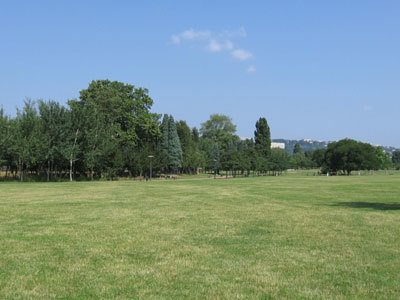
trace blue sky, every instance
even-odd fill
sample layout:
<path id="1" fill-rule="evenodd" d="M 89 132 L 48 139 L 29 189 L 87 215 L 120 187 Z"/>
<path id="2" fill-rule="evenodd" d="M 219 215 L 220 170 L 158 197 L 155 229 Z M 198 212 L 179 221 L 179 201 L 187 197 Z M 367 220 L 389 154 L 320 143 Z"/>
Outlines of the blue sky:
<path id="1" fill-rule="evenodd" d="M 337 140 L 346 137 L 373 143 L 400 147 L 400 1 L 349 1 L 2 1 L 0 5 L 0 105 L 13 116 L 16 107 L 22 107 L 25 97 L 51 99 L 64 103 L 68 99 L 75 98 L 93 79 L 110 79 L 148 88 L 154 101 L 153 112 L 173 114 L 176 120 L 183 119 L 191 126 L 198 126 L 213 113 L 229 114 L 242 137 L 252 137 L 255 123 L 260 116 L 267 117 L 273 138 Z"/>

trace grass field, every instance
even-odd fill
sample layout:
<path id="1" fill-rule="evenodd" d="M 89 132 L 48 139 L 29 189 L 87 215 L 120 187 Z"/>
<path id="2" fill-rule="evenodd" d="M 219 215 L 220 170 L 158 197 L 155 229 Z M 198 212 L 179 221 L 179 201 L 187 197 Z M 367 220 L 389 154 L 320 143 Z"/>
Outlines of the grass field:
<path id="1" fill-rule="evenodd" d="M 0 298 L 85 299 L 111 298 L 170 299 L 187 298 L 208 299 L 400 299 L 400 175 L 383 176 L 320 177 L 292 176 L 213 180 L 133 182 L 27 183 L 0 183 Z"/>

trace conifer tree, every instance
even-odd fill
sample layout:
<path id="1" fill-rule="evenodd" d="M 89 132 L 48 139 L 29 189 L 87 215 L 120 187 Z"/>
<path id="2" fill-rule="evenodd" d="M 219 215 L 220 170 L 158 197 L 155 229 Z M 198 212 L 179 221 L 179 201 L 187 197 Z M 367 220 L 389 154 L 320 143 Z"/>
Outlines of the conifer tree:
<path id="1" fill-rule="evenodd" d="M 176 171 L 182 167 L 182 150 L 174 119 L 172 116 L 165 114 L 161 126 L 162 135 L 161 146 L 162 150 L 166 158 L 166 169 L 169 171 Z"/>
<path id="2" fill-rule="evenodd" d="M 169 166 L 171 170 L 175 171 L 182 167 L 182 150 L 174 119 L 172 115 L 169 116 L 168 129 L 168 143 L 169 155 L 168 160 Z"/>
<path id="3" fill-rule="evenodd" d="M 256 123 L 256 129 L 254 133 L 255 135 L 255 144 L 257 152 L 263 156 L 264 157 L 269 157 L 271 152 L 271 142 L 270 129 L 268 125 L 267 120 L 264 118 L 259 118 L 259 119 Z"/>
<path id="4" fill-rule="evenodd" d="M 168 158 L 169 148 L 169 116 L 166 114 L 164 114 L 161 126 L 162 137 L 161 138 L 161 148 L 166 158 Z"/>

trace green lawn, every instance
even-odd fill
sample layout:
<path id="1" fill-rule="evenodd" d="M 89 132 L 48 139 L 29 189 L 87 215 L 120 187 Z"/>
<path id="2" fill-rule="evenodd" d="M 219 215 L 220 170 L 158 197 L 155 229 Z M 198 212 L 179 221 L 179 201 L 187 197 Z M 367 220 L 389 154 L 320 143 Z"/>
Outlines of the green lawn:
<path id="1" fill-rule="evenodd" d="M 170 299 L 186 298 L 235 299 L 298 299 L 400 299 L 400 175 L 322 177 L 304 176 L 265 177 L 234 179 L 137 182 L 21 183 L 0 183 L 0 298 L 85 299 L 111 298 Z"/>

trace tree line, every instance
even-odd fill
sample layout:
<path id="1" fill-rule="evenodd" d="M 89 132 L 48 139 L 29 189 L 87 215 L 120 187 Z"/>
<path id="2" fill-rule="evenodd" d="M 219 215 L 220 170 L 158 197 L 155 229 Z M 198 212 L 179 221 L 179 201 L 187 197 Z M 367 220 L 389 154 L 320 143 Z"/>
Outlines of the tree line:
<path id="1" fill-rule="evenodd" d="M 151 163 L 154 174 L 181 173 L 193 174 L 199 171 L 217 173 L 223 170 L 233 175 L 263 174 L 268 173 L 277 174 L 289 168 L 306 168 L 317 167 L 336 172 L 354 170 L 354 162 L 350 167 L 343 161 L 341 166 L 334 151 L 343 151 L 347 146 L 334 147 L 335 143 L 330 144 L 327 150 L 319 150 L 304 153 L 296 146 L 293 156 L 281 149 L 271 149 L 270 129 L 266 119 L 262 117 L 255 124 L 254 139 L 240 139 L 236 133 L 236 127 L 228 116 L 217 114 L 210 115 L 210 119 L 201 124 L 200 131 L 196 128 L 190 128 L 185 120 L 175 121 L 172 115 L 161 115 L 150 111 L 153 103 L 146 89 L 115 81 L 103 80 L 91 81 L 87 89 L 80 91 L 79 99 L 68 100 L 66 107 L 55 101 L 26 100 L 23 109 L 17 109 L 16 117 L 11 118 L 0 108 L 0 167 L 8 178 L 17 179 L 21 181 L 34 179 L 47 181 L 56 180 L 92 180 L 102 178 L 112 179 L 123 176 L 129 177 L 148 176 Z M 363 163 L 363 167 L 376 169 L 383 166 L 382 160 L 387 161 L 388 157 L 371 146 L 372 150 L 365 146 L 360 152 L 372 152 L 379 162 L 375 161 L 371 164 Z M 336 161 L 338 165 L 329 165 L 328 161 Z M 359 146 L 352 145 L 352 151 Z"/>
<path id="2" fill-rule="evenodd" d="M 400 151 L 394 151 L 391 158 L 390 154 L 385 152 L 382 147 L 375 147 L 370 144 L 357 141 L 350 139 L 344 139 L 337 142 L 331 142 L 326 149 L 322 149 L 310 150 L 302 153 L 300 146 L 296 144 L 292 158 L 296 166 L 304 168 L 320 168 L 322 173 L 339 174 L 345 174 L 350 175 L 352 171 L 365 170 L 376 170 L 383 169 L 400 168 L 400 160 L 396 157 L 400 157 Z"/>

